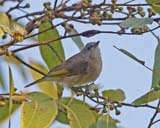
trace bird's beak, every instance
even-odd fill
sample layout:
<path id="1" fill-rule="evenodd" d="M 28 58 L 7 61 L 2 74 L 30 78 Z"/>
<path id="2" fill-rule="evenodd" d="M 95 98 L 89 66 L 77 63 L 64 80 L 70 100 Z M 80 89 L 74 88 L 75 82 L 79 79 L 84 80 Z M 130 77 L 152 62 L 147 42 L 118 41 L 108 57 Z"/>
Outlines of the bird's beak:
<path id="1" fill-rule="evenodd" d="M 98 46 L 100 42 L 101 41 L 97 41 L 96 44 L 96 46 Z"/>

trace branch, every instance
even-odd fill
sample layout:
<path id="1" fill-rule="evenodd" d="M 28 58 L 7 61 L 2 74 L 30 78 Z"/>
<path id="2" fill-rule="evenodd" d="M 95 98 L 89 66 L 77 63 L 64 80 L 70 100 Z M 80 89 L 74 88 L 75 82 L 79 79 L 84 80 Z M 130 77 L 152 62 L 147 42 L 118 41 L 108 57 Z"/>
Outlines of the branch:
<path id="1" fill-rule="evenodd" d="M 54 11 L 56 8 L 58 0 L 55 0 L 54 5 Z"/>
<path id="2" fill-rule="evenodd" d="M 158 123 L 156 122 L 160 122 L 160 119 L 157 120 L 152 123 L 152 125 Z"/>
<path id="3" fill-rule="evenodd" d="M 52 29 L 54 29 L 59 26 L 63 24 L 64 23 L 68 22 L 70 20 L 66 20 L 62 22 L 52 26 L 51 27 L 44 30 L 36 33 L 28 36 L 23 39 L 26 39 L 31 38 L 40 34 L 48 31 Z"/>
<path id="4" fill-rule="evenodd" d="M 44 11 L 37 11 L 39 12 L 34 12 L 26 14 L 22 16 L 18 17 L 14 19 L 16 21 L 21 19 L 24 18 L 31 16 L 40 15 L 44 14 Z"/>
<path id="5" fill-rule="evenodd" d="M 82 95 L 88 98 L 92 101 L 100 105 L 105 106 L 108 104 L 106 103 L 112 104 L 114 107 L 116 103 L 117 104 L 121 106 L 125 106 L 130 107 L 139 108 L 143 107 L 141 108 L 149 108 L 155 110 L 160 111 L 158 107 L 158 110 L 157 107 L 150 105 L 146 104 L 142 105 L 135 105 L 131 103 L 127 103 L 118 101 L 112 101 L 98 94 L 94 93 L 90 91 L 86 91 L 85 89 L 85 91 L 81 88 L 86 88 L 84 89 L 89 88 L 87 87 L 91 85 L 87 85 L 83 87 L 73 87 L 71 88 L 76 94 L 77 90 L 79 91 L 77 92 L 81 92 L 77 94 L 82 94 Z"/>
<path id="6" fill-rule="evenodd" d="M 18 57 L 19 56 L 13 55 L 14 58 L 26 66 L 35 71 L 39 73 L 44 76 L 45 74 L 46 76 L 46 74 L 35 68 L 25 62 Z"/>
<path id="7" fill-rule="evenodd" d="M 160 99 L 159 99 L 156 109 L 156 110 L 151 119 L 150 120 L 149 124 L 147 128 L 151 128 L 152 125 L 159 121 L 159 120 L 154 122 L 154 120 L 159 112 L 160 112 Z"/>
<path id="8" fill-rule="evenodd" d="M 58 38 L 49 40 L 34 44 L 31 44 L 27 46 L 10 51 L 14 53 L 24 50 L 25 50 L 29 48 L 38 47 L 36 46 L 46 45 L 50 43 L 55 42 L 55 41 L 64 39 L 78 36 L 89 37 L 97 35 L 95 34 L 105 33 L 110 34 L 125 35 L 140 35 L 144 33 L 150 32 L 159 28 L 160 28 L 160 26 L 157 27 L 151 30 L 145 32 L 139 33 L 133 33 L 121 32 L 107 31 L 91 30 L 86 31 L 76 34 L 59 37 Z M 5 49 L 4 51 L 0 52 L 0 56 L 6 54 L 6 53 Z M 0 46 L 1 47 L 3 47 L 3 45 Z M 88 33 L 89 31 L 89 35 Z"/>

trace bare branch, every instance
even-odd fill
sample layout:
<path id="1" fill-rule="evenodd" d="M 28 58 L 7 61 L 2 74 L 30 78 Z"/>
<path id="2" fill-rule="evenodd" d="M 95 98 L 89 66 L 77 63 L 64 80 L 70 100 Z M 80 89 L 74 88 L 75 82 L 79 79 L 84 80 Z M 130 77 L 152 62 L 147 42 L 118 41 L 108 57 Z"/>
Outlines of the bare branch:
<path id="1" fill-rule="evenodd" d="M 152 125 L 159 121 L 159 120 L 155 122 L 154 121 L 157 115 L 160 111 L 160 100 L 159 100 L 157 105 L 156 110 L 155 112 L 150 120 L 149 124 L 147 128 L 151 128 Z"/>

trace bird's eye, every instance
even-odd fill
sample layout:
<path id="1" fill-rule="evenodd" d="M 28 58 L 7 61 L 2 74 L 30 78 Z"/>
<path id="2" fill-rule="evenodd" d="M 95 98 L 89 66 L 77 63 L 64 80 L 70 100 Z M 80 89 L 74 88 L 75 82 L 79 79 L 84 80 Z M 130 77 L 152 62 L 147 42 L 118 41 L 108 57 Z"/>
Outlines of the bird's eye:
<path id="1" fill-rule="evenodd" d="M 90 50 L 93 46 L 91 45 L 86 49 Z"/>

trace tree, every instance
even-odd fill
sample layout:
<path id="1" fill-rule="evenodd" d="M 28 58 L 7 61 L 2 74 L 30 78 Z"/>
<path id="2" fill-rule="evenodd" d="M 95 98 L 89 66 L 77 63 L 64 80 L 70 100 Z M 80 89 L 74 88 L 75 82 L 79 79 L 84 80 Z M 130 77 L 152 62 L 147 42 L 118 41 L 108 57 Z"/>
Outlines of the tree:
<path id="1" fill-rule="evenodd" d="M 119 121 L 115 115 L 121 114 L 121 108 L 131 107 L 136 108 L 153 109 L 154 113 L 146 127 L 150 128 L 158 124 L 160 120 L 158 117 L 160 110 L 160 92 L 159 88 L 160 74 L 160 65 L 159 61 L 160 48 L 159 44 L 160 40 L 155 31 L 160 29 L 159 16 L 160 11 L 159 0 L 146 0 L 146 2 L 139 2 L 134 0 L 130 1 L 121 2 L 114 0 L 107 2 L 104 0 L 98 2 L 89 0 L 74 1 L 70 0 L 57 0 L 50 2 L 44 2 L 41 10 L 30 12 L 28 8 L 32 8 L 31 4 L 26 1 L 20 0 L 16 0 L 12 1 L 8 0 L 2 0 L 0 3 L 1 7 L 5 7 L 7 3 L 12 3 L 11 6 L 0 13 L 0 34 L 1 38 L 0 49 L 0 59 L 4 64 L 0 66 L 0 82 L 1 86 L 0 101 L 0 123 L 7 119 L 9 120 L 9 127 L 11 127 L 12 114 L 19 108 L 21 108 L 21 128 L 31 127 L 30 128 L 54 126 L 54 120 L 68 125 L 72 128 L 118 128 Z M 20 90 L 16 83 L 14 78 L 17 74 L 21 80 L 27 79 L 28 73 L 28 68 L 31 72 L 32 76 L 35 80 L 45 75 L 48 70 L 63 62 L 65 60 L 64 49 L 62 45 L 62 40 L 72 39 L 80 50 L 84 47 L 84 43 L 81 38 L 83 37 L 93 41 L 93 37 L 103 34 L 107 35 L 108 34 L 120 36 L 126 35 L 131 36 L 145 36 L 146 33 L 153 35 L 153 40 L 156 39 L 158 44 L 155 51 L 155 56 L 153 69 L 147 66 L 144 61 L 135 56 L 135 55 L 127 50 L 114 46 L 114 48 L 152 72 L 152 83 L 149 91 L 133 101 L 125 102 L 125 92 L 121 89 L 115 89 L 101 90 L 98 85 L 94 84 L 75 88 L 71 88 L 72 95 L 67 97 L 63 97 L 64 88 L 52 82 L 45 82 L 38 84 L 40 91 L 24 91 L 24 89 Z M 40 53 L 34 51 L 34 56 L 40 54 L 45 64 L 41 64 L 35 60 L 28 61 L 25 51 L 38 46 Z M 85 26 L 87 28 L 80 33 L 76 26 L 76 24 Z M 17 11 L 23 14 L 19 16 L 15 16 Z M 87 26 L 96 26 L 95 29 L 91 29 Z M 8 77 L 6 79 L 6 73 L 9 69 Z M 18 73 L 13 71 L 15 69 L 20 71 Z M 158 103 L 154 106 L 153 101 Z M 6 94 L 7 88 L 9 86 L 9 90 Z M 33 41 L 37 43 L 27 43 Z M 9 84 L 5 84 L 7 80 Z M 78 100 L 77 97 L 81 97 Z"/>

